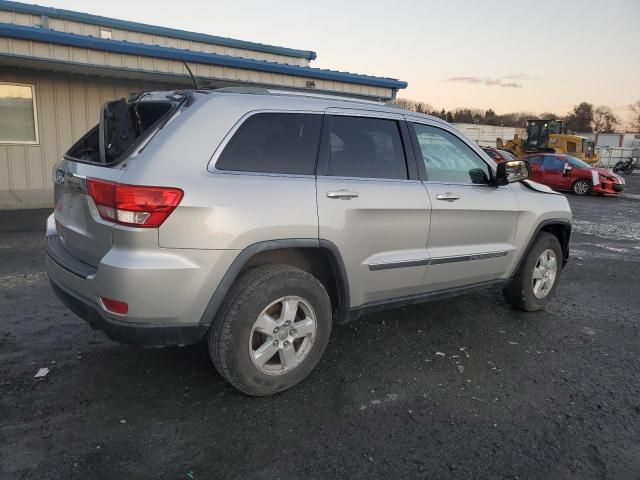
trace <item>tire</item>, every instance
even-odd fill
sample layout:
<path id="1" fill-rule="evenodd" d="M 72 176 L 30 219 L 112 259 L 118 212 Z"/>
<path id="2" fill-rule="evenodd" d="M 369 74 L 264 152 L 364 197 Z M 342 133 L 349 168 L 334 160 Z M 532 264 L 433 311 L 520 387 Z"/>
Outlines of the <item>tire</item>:
<path id="1" fill-rule="evenodd" d="M 590 181 L 583 179 L 579 179 L 574 182 L 572 186 L 572 190 L 574 194 L 580 195 L 584 195 L 588 194 L 591 190 L 592 186 Z"/>
<path id="2" fill-rule="evenodd" d="M 329 339 L 332 323 L 331 301 L 323 285 L 312 275 L 300 269 L 286 265 L 267 265 L 257 267 L 243 274 L 231 288 L 224 303 L 209 329 L 208 344 L 210 356 L 217 371 L 232 385 L 244 393 L 253 396 L 266 396 L 291 388 L 309 375 L 321 358 Z M 312 317 L 315 322 L 315 332 L 304 337 L 312 328 Z M 285 327 L 284 317 L 295 319 Z M 294 314 L 285 314 L 286 305 L 290 313 L 295 310 Z M 273 357 L 265 358 L 274 351 Z M 266 320 L 258 322 L 259 317 Z"/>
<path id="3" fill-rule="evenodd" d="M 506 301 L 515 308 L 526 311 L 538 311 L 544 309 L 550 300 L 556 288 L 561 271 L 562 265 L 562 249 L 557 237 L 547 232 L 540 232 L 515 276 L 513 280 L 503 291 Z M 537 295 L 535 289 L 536 281 L 534 278 L 534 268 L 540 272 L 541 264 L 538 263 L 543 253 L 551 250 L 555 256 L 556 268 L 551 287 L 537 292 L 545 295 L 541 298 Z"/>

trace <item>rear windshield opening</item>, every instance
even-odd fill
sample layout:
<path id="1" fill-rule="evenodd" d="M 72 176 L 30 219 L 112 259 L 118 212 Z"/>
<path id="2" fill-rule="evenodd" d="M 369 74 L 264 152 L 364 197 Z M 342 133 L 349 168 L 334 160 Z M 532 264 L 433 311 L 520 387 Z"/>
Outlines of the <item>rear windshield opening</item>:
<path id="1" fill-rule="evenodd" d="M 122 158 L 146 132 L 150 131 L 152 127 L 177 107 L 176 102 L 168 101 L 138 101 L 128 102 L 123 99 L 105 103 L 100 116 L 100 123 L 81 138 L 65 155 L 68 159 L 92 163 L 105 164 L 111 164 Z"/>

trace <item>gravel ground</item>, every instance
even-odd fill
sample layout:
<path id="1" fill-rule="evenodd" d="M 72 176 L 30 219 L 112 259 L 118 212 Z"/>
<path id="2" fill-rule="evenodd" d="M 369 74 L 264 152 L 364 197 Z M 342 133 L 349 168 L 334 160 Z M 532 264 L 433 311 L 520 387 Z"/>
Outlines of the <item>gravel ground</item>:
<path id="1" fill-rule="evenodd" d="M 325 356 L 312 376 L 294 389 L 274 397 L 258 399 L 243 396 L 226 384 L 211 366 L 204 345 L 165 349 L 142 349 L 114 343 L 66 310 L 51 293 L 43 267 L 43 222 L 47 212 L 3 212 L 0 221 L 0 478 L 103 479 L 145 479 L 410 478 L 640 479 L 640 186 L 640 174 L 628 179 L 628 194 L 618 198 L 569 196 L 575 217 L 572 257 L 548 311 L 531 315 L 509 309 L 498 290 L 384 312 L 335 329 Z M 51 369 L 44 379 L 33 378 L 40 367 Z"/>

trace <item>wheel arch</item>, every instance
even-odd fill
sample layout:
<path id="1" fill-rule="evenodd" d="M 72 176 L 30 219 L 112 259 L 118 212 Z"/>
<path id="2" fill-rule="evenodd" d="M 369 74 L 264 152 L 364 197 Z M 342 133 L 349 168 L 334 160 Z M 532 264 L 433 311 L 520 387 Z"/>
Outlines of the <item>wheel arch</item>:
<path id="1" fill-rule="evenodd" d="M 348 279 L 341 255 L 336 245 L 327 240 L 309 239 L 281 239 L 258 242 L 247 247 L 238 254 L 216 288 L 201 317 L 200 325 L 210 325 L 225 299 L 228 292 L 237 278 L 250 269 L 260 265 L 274 263 L 290 265 L 301 269 L 315 276 L 323 285 L 327 291 L 331 300 L 334 319 L 337 323 L 341 322 L 347 314 L 350 304 Z"/>
<path id="2" fill-rule="evenodd" d="M 569 255 L 569 246 L 572 228 L 571 221 L 564 219 L 548 219 L 539 223 L 530 238 L 512 273 L 511 277 L 513 278 L 517 273 L 530 251 L 536 239 L 541 232 L 547 232 L 557 237 L 560 243 L 562 251 L 562 266 L 564 267 L 568 261 Z"/>

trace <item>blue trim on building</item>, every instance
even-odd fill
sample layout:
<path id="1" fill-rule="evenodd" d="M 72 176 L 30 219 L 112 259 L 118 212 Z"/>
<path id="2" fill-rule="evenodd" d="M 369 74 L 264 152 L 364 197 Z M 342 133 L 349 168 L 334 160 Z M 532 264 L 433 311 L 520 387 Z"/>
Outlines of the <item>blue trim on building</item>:
<path id="1" fill-rule="evenodd" d="M 87 36 L 4 23 L 0 23 L 0 37 L 5 37 L 56 44 L 88 49 L 181 61 L 223 66 L 318 79 L 344 82 L 369 86 L 396 89 L 402 89 L 407 87 L 407 82 L 394 79 L 355 74 L 344 72 L 282 64 L 277 63 L 209 53 L 196 52 L 187 50 L 120 41 L 103 39 Z"/>
<path id="2" fill-rule="evenodd" d="M 157 26 L 78 12 L 30 4 L 26 4 L 5 0 L 0 0 L 0 9 L 13 12 L 45 16 L 106 27 L 133 31 L 142 33 L 215 44 L 234 48 L 247 49 L 267 53 L 303 58 L 311 60 L 316 59 L 316 53 L 312 51 L 294 49 L 246 41 L 171 28 Z M 186 12 L 180 11 L 181 15 Z"/>

